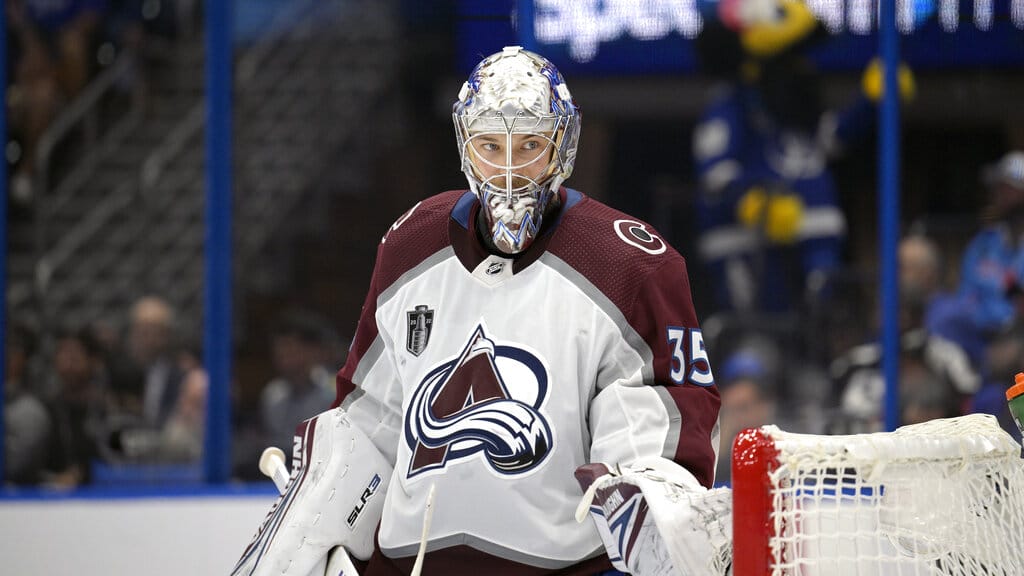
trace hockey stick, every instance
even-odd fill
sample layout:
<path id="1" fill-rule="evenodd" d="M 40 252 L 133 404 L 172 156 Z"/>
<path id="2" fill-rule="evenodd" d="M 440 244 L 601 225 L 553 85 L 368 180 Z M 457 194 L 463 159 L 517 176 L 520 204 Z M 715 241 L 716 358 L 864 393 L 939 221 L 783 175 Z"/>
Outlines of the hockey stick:
<path id="1" fill-rule="evenodd" d="M 431 484 L 427 499 L 424 515 L 420 544 L 416 559 L 410 576 L 419 576 L 421 572 L 426 549 L 427 539 L 432 519 L 433 511 L 433 504 L 436 485 Z"/>
<path id="2" fill-rule="evenodd" d="M 276 447 L 268 447 L 263 451 L 259 460 L 259 468 L 262 473 L 272 479 L 280 494 L 284 494 L 287 488 L 287 483 L 289 478 L 289 474 L 285 462 L 285 456 L 283 451 Z"/>

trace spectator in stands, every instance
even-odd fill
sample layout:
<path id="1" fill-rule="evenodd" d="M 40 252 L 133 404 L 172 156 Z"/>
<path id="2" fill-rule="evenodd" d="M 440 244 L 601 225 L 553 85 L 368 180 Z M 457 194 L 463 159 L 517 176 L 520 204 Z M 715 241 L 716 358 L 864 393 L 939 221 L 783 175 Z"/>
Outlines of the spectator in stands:
<path id="1" fill-rule="evenodd" d="M 129 388 L 126 392 L 130 399 L 129 408 L 137 411 L 145 425 L 152 429 L 162 429 L 177 403 L 184 375 L 173 347 L 175 318 L 173 309 L 167 301 L 157 296 L 146 296 L 136 301 L 131 308 L 127 346 L 127 368 L 122 367 L 118 373 L 141 376 L 141 381 L 128 382 L 120 384 Z"/>
<path id="2" fill-rule="evenodd" d="M 90 482 L 92 463 L 101 458 L 107 434 L 108 393 L 103 353 L 100 344 L 88 329 L 63 331 L 57 338 L 54 363 L 58 394 L 51 407 L 54 423 L 54 442 L 49 467 L 52 473 L 47 483 L 61 487 L 70 487 Z"/>
<path id="3" fill-rule="evenodd" d="M 1002 428 L 1021 442 L 1021 434 L 1009 412 L 1005 395 L 1006 389 L 1014 384 L 1016 373 L 1024 371 L 1024 323 L 1018 321 L 1014 326 L 996 336 L 986 350 L 986 358 L 983 384 L 977 394 L 973 397 L 969 407 L 969 412 L 991 414 L 996 416 Z"/>
<path id="4" fill-rule="evenodd" d="M 983 228 L 970 242 L 963 255 L 958 295 L 960 299 L 960 314 L 942 320 L 938 327 L 940 333 L 957 335 L 976 359 L 983 358 L 984 350 L 994 335 L 1011 326 L 1020 318 L 1020 311 L 1024 304 L 1024 202 L 1024 151 L 1012 151 L 1003 156 L 998 162 L 983 169 L 982 176 L 989 193 L 988 203 L 982 213 Z"/>
<path id="5" fill-rule="evenodd" d="M 912 295 L 921 301 L 928 302 L 941 291 L 942 271 L 942 259 L 938 247 L 929 238 L 916 234 L 905 237 L 900 243 L 898 249 L 898 255 L 899 265 L 898 269 L 900 288 L 905 294 Z"/>
<path id="6" fill-rule="evenodd" d="M 178 362 L 183 375 L 181 390 L 176 404 L 163 429 L 160 444 L 160 459 L 166 461 L 176 461 L 193 462 L 198 460 L 202 454 L 205 427 L 206 407 L 208 392 L 208 377 L 202 366 L 198 352 L 186 347 L 178 354 Z"/>
<path id="7" fill-rule="evenodd" d="M 42 41 L 47 47 L 63 94 L 68 98 L 73 98 L 84 88 L 95 66 L 93 54 L 97 31 L 107 8 L 106 0 L 21 0 L 28 18 Z"/>
<path id="8" fill-rule="evenodd" d="M 39 140 L 55 116 L 61 102 L 73 99 L 84 88 L 93 71 L 93 50 L 100 19 L 105 9 L 104 0 L 6 0 L 6 8 L 12 36 L 16 39 L 13 84 L 7 99 L 13 113 L 12 131 L 19 135 L 22 146 L 20 158 L 12 182 L 12 196 L 23 203 L 31 199 L 34 158 Z"/>
<path id="9" fill-rule="evenodd" d="M 961 398 L 952 386 L 945 385 L 943 375 L 935 371 L 920 359 L 911 357 L 905 360 L 909 364 L 900 368 L 899 394 L 900 398 L 899 409 L 900 425 L 916 424 L 935 419 L 959 416 L 965 413 Z"/>
<path id="10" fill-rule="evenodd" d="M 291 311 L 282 316 L 273 330 L 271 342 L 272 361 L 277 375 L 264 389 L 261 396 L 261 413 L 262 425 L 267 445 L 276 446 L 290 453 L 295 428 L 300 422 L 329 408 L 334 399 L 335 392 L 333 372 L 322 363 L 325 357 L 325 323 L 320 318 L 305 312 Z"/>
<path id="11" fill-rule="evenodd" d="M 925 304 L 920 293 L 913 291 L 901 291 L 900 314 L 900 359 L 899 386 L 903 407 L 912 402 L 916 407 L 903 415 L 920 415 L 925 408 L 932 410 L 938 406 L 945 415 L 951 416 L 965 413 L 968 399 L 980 388 L 980 377 L 971 364 L 964 350 L 957 344 L 929 332 L 924 326 L 924 314 Z M 879 342 L 857 346 L 832 363 L 831 370 L 837 388 L 841 391 L 840 416 L 832 425 L 830 433 L 857 433 L 883 431 L 884 427 L 885 380 L 882 370 L 882 348 Z M 925 385 L 938 390 L 925 390 Z M 945 404 L 948 399 L 951 408 Z"/>
<path id="12" fill-rule="evenodd" d="M 731 480 L 731 448 L 736 435 L 744 429 L 770 424 L 778 424 L 776 417 L 777 407 L 774 378 L 771 372 L 770 363 L 757 349 L 742 348 L 730 356 L 725 362 L 718 378 L 722 404 L 720 413 L 721 439 L 716 475 L 716 484 L 729 484 Z"/>
<path id="13" fill-rule="evenodd" d="M 40 482 L 48 457 L 52 431 L 52 420 L 43 402 L 32 392 L 29 380 L 29 365 L 36 348 L 36 336 L 27 326 L 13 322 L 6 336 L 6 366 L 4 404 L 4 458 L 3 482 L 17 484 L 32 484 Z"/>
<path id="14" fill-rule="evenodd" d="M 961 296 L 945 291 L 943 287 L 943 258 L 937 245 L 928 236 L 913 234 L 904 238 L 900 243 L 898 250 L 900 292 L 909 300 L 923 303 L 925 310 L 924 326 L 929 332 L 955 343 L 965 350 L 976 371 L 980 372 L 983 365 L 983 346 L 974 338 L 968 337 L 972 330 L 969 315 L 964 313 L 965 305 Z"/>

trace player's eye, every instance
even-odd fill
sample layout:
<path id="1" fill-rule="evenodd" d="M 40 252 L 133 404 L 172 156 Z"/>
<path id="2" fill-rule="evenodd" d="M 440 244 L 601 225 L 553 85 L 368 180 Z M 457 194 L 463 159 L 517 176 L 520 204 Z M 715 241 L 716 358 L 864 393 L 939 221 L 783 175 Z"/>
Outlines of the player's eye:
<path id="1" fill-rule="evenodd" d="M 541 145 L 539 141 L 535 140 L 529 140 L 523 143 L 523 149 L 530 151 L 538 149 Z"/>
<path id="2" fill-rule="evenodd" d="M 491 142 L 483 142 L 480 147 L 483 151 L 490 152 L 495 152 L 499 150 L 498 144 Z"/>

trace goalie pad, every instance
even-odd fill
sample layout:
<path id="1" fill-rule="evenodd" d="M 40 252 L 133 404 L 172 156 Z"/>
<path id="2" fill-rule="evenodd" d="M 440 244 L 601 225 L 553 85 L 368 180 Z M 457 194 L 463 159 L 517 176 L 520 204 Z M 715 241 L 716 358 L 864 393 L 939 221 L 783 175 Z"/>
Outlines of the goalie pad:
<path id="1" fill-rule="evenodd" d="M 665 458 L 626 466 L 610 468 L 603 464 L 587 464 L 577 469 L 575 475 L 585 493 L 575 516 L 581 523 L 590 512 L 613 566 L 618 570 L 638 576 L 725 576 L 731 573 L 731 490 L 724 488 L 709 490 L 703 487 L 689 471 Z"/>
<path id="2" fill-rule="evenodd" d="M 307 576 L 319 565 L 321 572 L 332 547 L 342 546 L 358 559 L 368 559 L 373 552 L 376 527 L 381 516 L 388 483 L 393 468 L 365 434 L 352 424 L 344 410 L 337 407 L 305 421 L 297 427 L 294 441 L 292 470 L 285 490 L 271 508 L 256 534 L 232 572 L 232 576 L 292 575 Z"/>

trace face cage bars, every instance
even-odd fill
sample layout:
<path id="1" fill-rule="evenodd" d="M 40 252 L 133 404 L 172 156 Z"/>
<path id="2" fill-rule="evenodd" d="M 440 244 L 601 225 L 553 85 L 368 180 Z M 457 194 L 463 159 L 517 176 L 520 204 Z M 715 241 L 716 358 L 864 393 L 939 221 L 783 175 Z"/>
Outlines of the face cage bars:
<path id="1" fill-rule="evenodd" d="M 523 195 L 531 195 L 554 177 L 561 174 L 567 177 L 569 148 L 571 136 L 575 130 L 573 123 L 574 115 L 557 115 L 549 117 L 528 117 L 521 111 L 509 121 L 500 111 L 494 116 L 470 116 L 456 111 L 453 116 L 459 146 L 462 169 L 479 194 L 486 194 L 488 189 L 504 192 L 508 203 Z M 500 165 L 478 155 L 471 147 L 471 141 L 486 134 L 503 134 L 506 138 L 506 165 Z M 549 144 L 533 159 L 518 165 L 512 165 L 512 134 L 529 134 L 543 139 Z M 554 150 L 554 155 L 539 178 L 535 179 L 514 172 L 535 162 L 549 147 Z M 484 178 L 475 162 L 476 158 L 492 168 L 504 171 L 504 175 L 500 174 Z M 512 179 L 517 177 L 526 180 L 526 184 L 516 187 L 512 186 Z M 506 181 L 506 187 L 494 186 L 493 181 L 503 177 Z M 533 119 L 532 126 L 523 127 L 519 124 Z"/>

